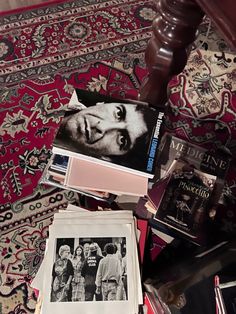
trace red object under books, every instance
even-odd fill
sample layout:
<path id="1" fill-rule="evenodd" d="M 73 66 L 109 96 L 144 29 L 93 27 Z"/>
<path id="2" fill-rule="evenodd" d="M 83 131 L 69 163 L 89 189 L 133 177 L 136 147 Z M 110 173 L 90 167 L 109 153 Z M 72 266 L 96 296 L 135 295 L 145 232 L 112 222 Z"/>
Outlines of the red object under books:
<path id="1" fill-rule="evenodd" d="M 137 225 L 138 229 L 140 232 L 139 243 L 139 247 L 140 263 L 142 266 L 144 259 L 145 247 L 148 233 L 149 229 L 148 225 L 148 221 L 140 219 L 137 219 Z"/>

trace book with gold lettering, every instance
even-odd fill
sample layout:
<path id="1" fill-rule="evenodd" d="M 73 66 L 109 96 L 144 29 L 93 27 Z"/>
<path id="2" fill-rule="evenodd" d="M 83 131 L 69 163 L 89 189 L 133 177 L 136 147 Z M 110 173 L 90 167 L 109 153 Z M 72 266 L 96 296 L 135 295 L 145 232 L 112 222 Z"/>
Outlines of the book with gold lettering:
<path id="1" fill-rule="evenodd" d="M 207 173 L 196 169 L 193 165 L 183 160 L 177 159 L 172 167 L 172 168 L 166 188 L 153 219 L 153 224 L 157 223 L 165 227 L 174 231 L 174 233 L 200 244 L 203 234 L 203 230 L 209 215 L 210 203 L 214 186 L 216 181 L 216 176 Z"/>

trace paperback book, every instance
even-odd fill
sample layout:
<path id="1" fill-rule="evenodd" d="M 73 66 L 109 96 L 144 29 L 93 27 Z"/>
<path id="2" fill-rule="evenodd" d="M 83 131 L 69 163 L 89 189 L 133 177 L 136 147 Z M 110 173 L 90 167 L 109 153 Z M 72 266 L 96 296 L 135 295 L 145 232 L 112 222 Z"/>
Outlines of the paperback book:
<path id="1" fill-rule="evenodd" d="M 109 167 L 114 168 L 149 178 L 153 178 L 155 167 L 156 153 L 159 142 L 159 133 L 164 113 L 148 106 L 148 104 L 142 102 L 129 100 L 120 100 L 84 90 L 75 89 L 71 98 L 69 105 L 55 138 L 53 145 L 53 153 L 62 155 L 75 157 L 79 159 L 86 160 Z"/>
<path id="2" fill-rule="evenodd" d="M 148 178 L 143 177 L 126 172 L 121 172 L 117 169 L 114 169 L 93 163 L 93 162 L 83 160 L 72 157 L 57 154 L 53 154 L 46 168 L 45 169 L 40 182 L 46 184 L 76 191 L 82 194 L 99 199 L 103 199 L 112 202 L 119 195 L 142 196 L 147 193 L 148 185 Z"/>
<path id="3" fill-rule="evenodd" d="M 174 231 L 181 236 L 183 235 L 194 242 L 201 242 L 204 236 L 204 232 L 203 230 L 208 216 L 209 204 L 216 179 L 216 176 L 211 175 L 202 171 L 196 169 L 185 161 L 181 160 L 176 160 L 168 177 L 168 181 L 156 212 L 153 218 L 153 223 L 161 224 Z"/>
<path id="4" fill-rule="evenodd" d="M 70 157 L 66 179 L 66 184 L 71 187 L 79 187 L 85 189 L 94 190 L 94 189 L 119 195 L 126 194 L 124 195 L 142 196 L 147 193 L 148 185 L 148 178 L 126 172 L 113 168 L 108 167 L 94 163 L 90 161 L 87 161 L 73 157 Z"/>
<path id="5" fill-rule="evenodd" d="M 135 215 L 139 218 L 148 220 L 154 216 L 152 215 L 156 213 L 156 208 L 154 208 L 150 202 L 147 197 L 140 197 L 134 209 L 134 211 Z"/>
<path id="6" fill-rule="evenodd" d="M 144 305 L 145 309 L 144 313 L 147 314 L 171 314 L 171 312 L 169 308 L 163 303 L 161 299 L 158 295 L 154 289 L 147 289 L 147 290 L 144 294 Z M 144 288 L 147 288 L 147 284 L 146 287 Z"/>

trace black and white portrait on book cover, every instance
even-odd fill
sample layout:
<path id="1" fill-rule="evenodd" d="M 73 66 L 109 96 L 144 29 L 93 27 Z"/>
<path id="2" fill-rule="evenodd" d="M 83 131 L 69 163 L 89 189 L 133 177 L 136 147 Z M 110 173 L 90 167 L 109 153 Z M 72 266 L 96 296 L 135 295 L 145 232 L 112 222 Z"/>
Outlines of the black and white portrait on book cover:
<path id="1" fill-rule="evenodd" d="M 77 158 L 93 160 L 99 163 L 109 162 L 114 167 L 121 166 L 153 176 L 154 170 L 154 159 L 158 144 L 159 132 L 162 120 L 164 114 L 152 108 L 145 103 L 116 99 L 93 92 L 83 90 L 75 89 L 68 105 L 68 110 L 66 111 L 54 140 L 53 147 L 54 153 L 72 156 L 77 156 Z"/>

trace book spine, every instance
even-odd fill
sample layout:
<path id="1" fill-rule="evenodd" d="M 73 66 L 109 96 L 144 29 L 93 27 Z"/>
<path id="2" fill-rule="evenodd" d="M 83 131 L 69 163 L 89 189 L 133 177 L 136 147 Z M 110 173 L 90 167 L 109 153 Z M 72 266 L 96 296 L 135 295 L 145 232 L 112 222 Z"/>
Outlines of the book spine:
<path id="1" fill-rule="evenodd" d="M 157 151 L 159 143 L 159 138 L 160 130 L 163 119 L 164 114 L 163 112 L 159 112 L 154 132 L 150 146 L 148 155 L 147 168 L 147 172 L 152 173 L 154 172 L 156 156 Z"/>

